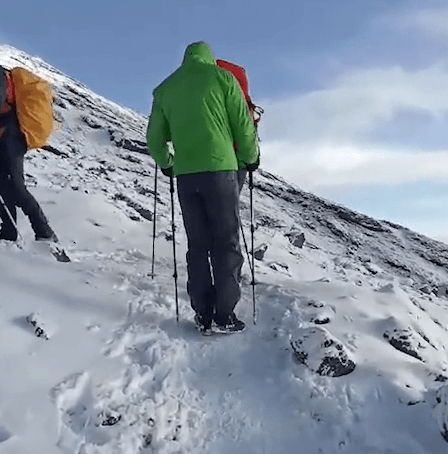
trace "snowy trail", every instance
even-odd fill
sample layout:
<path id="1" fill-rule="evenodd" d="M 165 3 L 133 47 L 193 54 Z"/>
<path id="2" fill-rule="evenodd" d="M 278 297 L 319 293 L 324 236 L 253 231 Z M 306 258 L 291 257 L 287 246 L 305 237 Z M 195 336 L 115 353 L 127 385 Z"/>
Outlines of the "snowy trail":
<path id="1" fill-rule="evenodd" d="M 251 287 L 244 288 L 244 299 L 238 307 L 249 323 L 246 332 L 230 336 L 218 335 L 209 338 L 201 336 L 194 327 L 191 310 L 184 289 L 180 293 L 181 324 L 177 326 L 175 322 L 169 259 L 164 266 L 164 260 L 158 262 L 160 275 L 153 281 L 148 275 L 149 257 L 137 250 L 118 250 L 100 259 L 101 267 L 97 272 L 119 276 L 120 282 L 116 283 L 116 290 L 129 296 L 126 320 L 117 327 L 102 352 L 106 357 L 117 359 L 123 363 L 123 371 L 112 379 L 97 383 L 86 373 L 75 374 L 54 387 L 51 397 L 58 409 L 59 426 L 58 445 L 67 451 L 83 453 L 130 452 L 136 449 L 165 453 L 184 452 L 196 452 L 203 447 L 205 453 L 213 446 L 213 452 L 226 452 L 232 444 L 234 452 L 243 452 L 256 439 L 265 446 L 269 453 L 280 439 L 284 446 L 285 428 L 293 423 L 297 410 L 290 383 L 294 378 L 290 371 L 291 355 L 286 334 L 280 328 L 288 308 L 282 305 L 289 299 L 273 288 L 257 298 L 260 306 L 259 322 L 255 327 L 250 323 L 251 303 Z M 279 404 L 284 408 L 281 414 L 272 413 L 272 408 L 278 408 Z M 72 256 L 78 257 L 82 254 L 73 249 Z M 104 424 L 108 419 L 115 424 Z M 180 273 L 185 272 L 181 264 Z"/>
<path id="2" fill-rule="evenodd" d="M 92 205 L 68 247 L 73 263 L 60 265 L 32 250 L 34 260 L 44 260 L 67 285 L 63 291 L 59 284 L 38 284 L 46 289 L 42 302 L 49 296 L 80 314 L 71 325 L 63 312 L 51 314 L 58 330 L 46 346 L 48 353 L 41 352 L 27 365 L 30 371 L 64 356 L 65 345 L 73 345 L 77 355 L 83 355 L 83 362 L 77 361 L 45 381 L 49 391 L 34 398 L 30 410 L 37 413 L 39 408 L 45 408 L 45 418 L 33 427 L 26 426 L 27 440 L 36 440 L 45 425 L 53 427 L 52 435 L 38 444 L 52 454 L 61 451 L 70 454 L 174 454 L 271 453 L 279 451 L 333 454 L 335 449 L 346 454 L 377 454 L 388 452 L 425 453 L 437 435 L 435 447 L 444 442 L 431 419 L 431 398 L 424 402 L 428 389 L 422 377 L 439 367 L 437 362 L 426 365 L 414 360 L 401 362 L 404 355 L 380 360 L 384 347 L 379 338 L 395 317 L 405 320 L 402 307 L 420 314 L 420 319 L 432 324 L 434 319 L 444 320 L 445 307 L 420 297 L 416 306 L 387 273 L 366 276 L 361 286 L 346 275 L 355 271 L 337 261 L 318 275 L 312 270 L 312 280 L 297 281 L 257 261 L 257 325 L 252 325 L 252 299 L 247 264 L 244 269 L 243 299 L 237 307 L 237 314 L 248 323 L 244 333 L 203 337 L 196 331 L 185 287 L 185 239 L 181 234 L 178 239 L 180 326 L 176 326 L 171 251 L 163 223 L 157 241 L 156 278 L 151 280 L 151 246 L 147 226 L 133 224 L 106 202 Z M 329 326 L 333 334 L 345 344 L 358 363 L 356 371 L 343 379 L 319 376 L 293 359 L 290 338 L 299 328 L 314 327 L 317 323 Z M 2 421 L 0 414 L 0 454 L 10 454 L 18 433 L 11 420 Z M 429 434 L 424 446 L 408 436 L 408 424 L 416 424 L 422 413 L 427 415 L 425 432 Z M 35 284 L 48 281 L 48 273 L 41 265 L 39 273 L 23 270 Z M 80 203 L 85 196 L 62 191 L 59 195 L 72 204 Z M 397 439 L 381 441 L 381 433 L 393 425 L 399 435 Z M 142 240 L 136 243 L 132 235 L 120 236 L 120 231 L 133 229 Z M 11 250 L 11 259 L 18 261 L 28 252 Z M 435 346 L 443 346 L 441 333 L 430 335 Z M 421 402 L 413 408 L 396 401 L 397 394 L 402 402 L 414 401 Z M 26 306 L 31 313 L 37 305 L 35 299 Z M 8 402 L 0 398 L 0 408 L 8 409 Z M 59 222 L 70 224 L 72 214 Z M 387 368 L 388 361 L 397 369 L 395 373 Z M 410 370 L 415 370 L 415 377 L 408 381 Z M 391 299 L 403 305 L 388 306 Z M 94 295 L 106 295 L 110 298 L 95 299 Z M 13 381 L 4 375 L 2 383 Z M 88 232 L 89 241 L 80 241 Z M 97 364 L 89 364 L 89 354 Z"/>

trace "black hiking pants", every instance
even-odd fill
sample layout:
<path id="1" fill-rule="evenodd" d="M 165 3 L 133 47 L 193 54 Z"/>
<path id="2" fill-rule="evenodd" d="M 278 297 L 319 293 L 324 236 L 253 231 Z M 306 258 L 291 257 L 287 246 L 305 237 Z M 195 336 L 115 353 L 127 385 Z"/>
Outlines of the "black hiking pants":
<path id="1" fill-rule="evenodd" d="M 3 127 L 3 132 L 0 138 L 0 194 L 15 222 L 17 218 L 16 207 L 20 207 L 29 218 L 33 229 L 37 238 L 49 238 L 54 232 L 49 226 L 47 220 L 38 203 L 30 192 L 27 190 L 24 179 L 24 156 L 26 152 L 26 145 L 25 140 L 20 130 L 15 113 L 12 111 L 6 114 L 0 115 L 0 131 Z M 1 227 L 0 238 L 14 240 L 17 238 L 17 232 L 2 203 L 0 203 L 0 217 L 2 221 Z"/>
<path id="2" fill-rule="evenodd" d="M 187 263 L 188 273 L 187 291 L 191 299 L 191 307 L 207 321 L 213 318 L 218 321 L 225 321 L 234 309 L 241 296 L 240 284 L 241 280 L 241 270 L 244 260 L 241 253 L 239 235 L 239 191 L 236 172 L 211 172 L 205 173 L 177 176 L 177 183 L 178 194 L 188 241 Z"/>

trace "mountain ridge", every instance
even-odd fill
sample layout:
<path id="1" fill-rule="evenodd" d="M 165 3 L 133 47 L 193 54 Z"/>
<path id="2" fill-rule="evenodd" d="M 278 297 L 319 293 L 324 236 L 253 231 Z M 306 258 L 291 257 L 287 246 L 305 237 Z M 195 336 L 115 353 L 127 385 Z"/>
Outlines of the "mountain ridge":
<path id="1" fill-rule="evenodd" d="M 123 377 L 105 380 L 99 392 L 83 371 L 56 386 L 51 393 L 60 413 L 60 444 L 64 447 L 86 442 L 85 453 L 109 453 L 121 437 L 135 441 L 136 431 L 145 435 L 142 452 L 149 453 L 151 443 L 159 443 L 160 453 L 211 452 L 194 450 L 194 439 L 208 433 L 204 423 L 191 422 L 192 439 L 184 440 L 184 452 L 175 444 L 181 435 L 167 423 L 157 436 L 143 408 L 155 406 L 172 421 L 183 412 L 172 402 L 177 400 L 210 423 L 219 425 L 222 437 L 228 427 L 234 440 L 248 442 L 238 425 L 259 437 L 264 429 L 269 437 L 271 421 L 276 436 L 283 432 L 265 414 L 262 430 L 252 413 L 264 414 L 261 407 L 244 407 L 245 414 L 232 400 L 243 397 L 229 385 L 224 394 L 214 394 L 211 384 L 201 385 L 184 358 L 188 358 L 204 374 L 221 372 L 228 382 L 240 373 L 239 387 L 252 396 L 242 371 L 249 370 L 255 393 L 266 393 L 273 407 L 277 396 L 289 398 L 288 405 L 297 404 L 287 415 L 288 419 L 299 412 L 294 428 L 301 427 L 298 440 L 307 440 L 308 453 L 384 454 L 406 445 L 408 454 L 437 453 L 414 446 L 430 446 L 425 431 L 448 437 L 448 362 L 446 357 L 448 260 L 448 246 L 386 220 L 377 220 L 305 191 L 262 169 L 254 173 L 254 231 L 256 251 L 257 324 L 249 328 L 244 341 L 228 339 L 198 341 L 191 332 L 191 312 L 184 286 L 186 241 L 177 199 L 175 203 L 176 240 L 180 281 L 181 327 L 176 331 L 173 320 L 171 233 L 171 206 L 168 179 L 159 175 L 158 192 L 154 191 L 155 166 L 145 147 L 146 117 L 112 103 L 38 59 L 0 47 L 0 64 L 15 62 L 52 77 L 55 91 L 55 115 L 59 126 L 45 150 L 26 154 L 26 183 L 38 193 L 73 261 L 73 273 L 85 266 L 86 282 L 94 281 L 94 275 L 106 276 L 122 302 L 127 299 L 128 311 L 103 348 L 104 356 L 123 358 Z M 397 418 L 418 415 L 425 419 L 424 429 L 405 433 L 411 442 L 396 445 L 382 421 L 385 417 L 394 431 L 393 417 L 381 412 L 385 401 L 395 402 L 388 408 Z M 247 240 L 250 230 L 250 194 L 246 185 L 241 195 L 241 217 Z M 236 307 L 248 318 L 251 276 L 246 263 L 243 269 L 243 301 Z M 156 285 L 149 277 L 151 234 L 154 217 L 156 221 Z M 117 434 L 100 432 L 97 407 L 116 424 Z M 95 239 L 93 251 L 83 244 L 88 235 L 76 236 L 81 229 Z M 0 454 L 3 434 L 14 432 L 0 420 Z M 0 245 L 6 257 L 19 257 L 8 246 Z M 217 399 L 216 409 L 200 393 L 209 393 Z M 86 210 L 72 214 L 70 203 L 75 201 Z M 255 452 L 275 452 L 275 441 L 265 441 L 268 450 Z M 274 371 L 286 369 L 289 375 L 270 376 Z M 297 446 L 296 439 L 283 443 L 282 448 Z M 236 422 L 221 414 L 222 404 Z M 277 394 L 287 382 L 289 395 Z M 88 419 L 80 408 L 88 408 L 93 418 Z M 185 388 L 192 380 L 201 390 Z M 26 238 L 30 238 L 28 227 L 21 223 Z M 81 398 L 76 401 L 73 390 L 79 390 Z M 214 452 L 229 452 L 227 445 Z M 128 411 L 135 420 L 127 423 Z M 157 214 L 152 209 L 157 196 Z M 379 439 L 370 439 L 371 429 Z M 206 408 L 201 414 L 197 402 Z M 113 386 L 120 381 L 120 392 Z M 109 396 L 119 394 L 116 402 Z M 156 403 L 148 403 L 150 394 Z M 275 392 L 268 387 L 275 382 Z M 262 370 L 263 361 L 270 365 Z M 184 418 L 182 431 L 188 424 Z"/>

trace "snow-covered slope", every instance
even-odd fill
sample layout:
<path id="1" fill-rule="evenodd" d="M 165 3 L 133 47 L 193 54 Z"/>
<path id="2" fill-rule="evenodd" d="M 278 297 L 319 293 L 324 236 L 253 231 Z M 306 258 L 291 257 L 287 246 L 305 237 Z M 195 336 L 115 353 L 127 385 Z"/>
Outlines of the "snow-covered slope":
<path id="1" fill-rule="evenodd" d="M 306 193 L 266 171 L 256 172 L 254 196 L 257 297 L 257 325 L 252 325 L 252 304 L 249 267 L 244 267 L 243 298 L 236 311 L 249 324 L 245 334 L 204 338 L 195 331 L 186 291 L 185 236 L 176 199 L 176 247 L 179 272 L 180 326 L 175 322 L 169 180 L 159 176 L 155 276 L 151 279 L 152 238 L 154 193 L 154 165 L 145 148 L 146 119 L 95 94 L 42 61 L 7 46 L 0 46 L 0 64 L 26 66 L 52 81 L 55 92 L 55 109 L 59 127 L 45 151 L 29 153 L 26 158 L 27 182 L 43 207 L 73 262 L 61 264 L 32 242 L 32 231 L 23 215 L 18 221 L 26 243 L 22 249 L 0 241 L 0 454 L 27 454 L 31 452 L 95 454 L 176 453 L 370 453 L 443 453 L 447 448 L 448 431 L 447 354 L 447 246 L 387 221 L 379 221 Z M 248 244 L 250 232 L 248 188 L 243 191 L 241 212 Z M 36 338 L 31 319 L 47 334 Z"/>

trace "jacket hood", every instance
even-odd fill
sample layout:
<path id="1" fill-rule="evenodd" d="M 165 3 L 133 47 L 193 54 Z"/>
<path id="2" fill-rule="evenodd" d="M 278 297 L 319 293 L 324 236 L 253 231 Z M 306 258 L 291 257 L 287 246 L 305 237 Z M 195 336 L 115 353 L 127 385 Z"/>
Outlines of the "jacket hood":
<path id="1" fill-rule="evenodd" d="M 202 42 L 196 42 L 189 45 L 187 47 L 184 54 L 183 63 L 194 61 L 194 60 L 204 62 L 202 63 L 214 64 L 215 62 L 214 56 L 212 51 L 210 47 L 207 43 L 200 41 Z"/>

